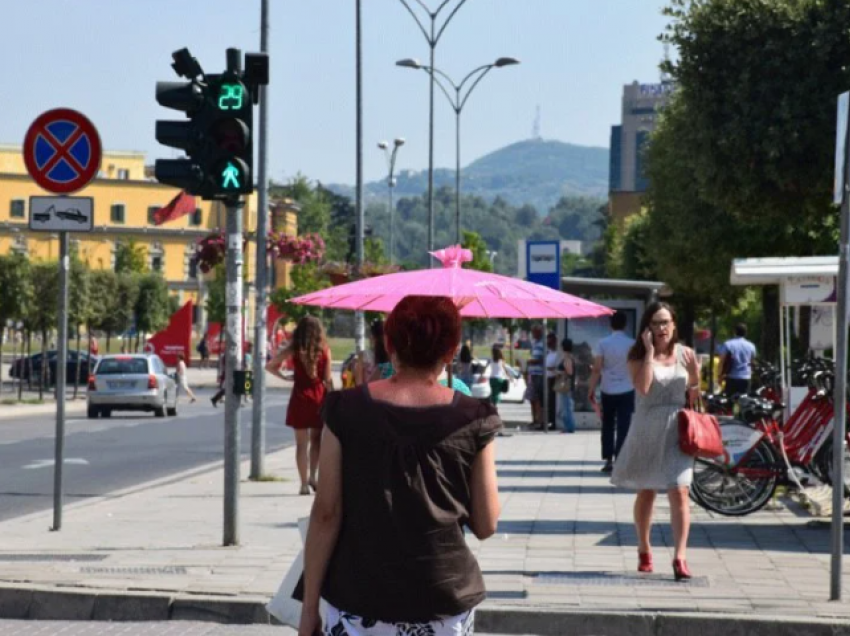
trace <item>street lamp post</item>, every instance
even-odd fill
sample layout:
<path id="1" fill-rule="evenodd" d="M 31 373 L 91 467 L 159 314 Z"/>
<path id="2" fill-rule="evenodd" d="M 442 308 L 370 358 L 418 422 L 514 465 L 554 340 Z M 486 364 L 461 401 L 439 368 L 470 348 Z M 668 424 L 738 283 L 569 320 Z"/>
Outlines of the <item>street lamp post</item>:
<path id="1" fill-rule="evenodd" d="M 491 269 L 491 270 L 495 271 L 494 262 L 495 259 L 498 254 L 498 252 L 494 250 L 486 250 L 486 253 L 490 261 Z"/>
<path id="2" fill-rule="evenodd" d="M 430 48 L 430 65 L 428 69 L 435 69 L 435 49 L 447 26 L 467 0 L 459 0 L 458 4 L 453 8 L 441 26 L 437 28 L 437 21 L 441 13 L 452 0 L 442 0 L 435 10 L 431 10 L 422 0 L 414 0 L 426 13 L 430 20 L 430 30 L 426 28 L 422 21 L 411 6 L 409 0 L 399 0 L 416 21 Z M 434 186 L 434 93 L 435 79 L 434 70 L 429 70 L 430 79 L 429 100 L 429 161 L 428 194 L 428 251 L 432 252 L 435 247 L 435 216 L 433 190 Z"/>
<path id="3" fill-rule="evenodd" d="M 384 151 L 388 166 L 388 188 L 390 228 L 389 254 L 391 264 L 395 264 L 394 231 L 394 220 L 393 189 L 396 184 L 394 175 L 395 171 L 395 163 L 398 150 L 405 142 L 405 138 L 395 138 L 392 150 L 390 150 L 388 142 L 382 141 L 378 143 L 378 148 Z"/>
<path id="4" fill-rule="evenodd" d="M 461 151 L 460 134 L 461 114 L 464 107 L 471 94 L 479 83 L 492 69 L 519 64 L 519 60 L 511 57 L 500 57 L 493 63 L 477 67 L 465 76 L 461 82 L 456 84 L 448 75 L 439 69 L 421 64 L 415 59 L 404 59 L 397 62 L 397 66 L 408 68 L 426 70 L 447 98 L 456 115 L 456 190 L 455 194 L 456 202 L 456 243 L 461 244 L 460 202 L 461 186 Z M 447 83 L 454 92 L 453 95 L 440 79 L 435 77 L 435 73 Z M 464 86 L 475 77 L 475 79 L 464 94 Z"/>

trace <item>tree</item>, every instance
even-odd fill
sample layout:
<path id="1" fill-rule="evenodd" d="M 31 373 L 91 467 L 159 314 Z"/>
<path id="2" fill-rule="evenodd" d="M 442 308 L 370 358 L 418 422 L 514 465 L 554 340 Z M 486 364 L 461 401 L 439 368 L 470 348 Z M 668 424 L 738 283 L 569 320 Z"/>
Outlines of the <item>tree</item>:
<path id="1" fill-rule="evenodd" d="M 145 248 L 137 243 L 133 238 L 129 240 L 116 243 L 115 270 L 118 273 L 144 273 L 148 271 L 147 261 Z"/>
<path id="2" fill-rule="evenodd" d="M 679 59 L 664 64 L 678 87 L 674 103 L 680 123 L 675 129 L 675 144 L 688 162 L 688 188 L 722 223 L 722 228 L 735 227 L 719 247 L 725 258 L 725 246 L 734 242 L 739 250 L 736 256 L 812 255 L 834 253 L 837 238 L 838 216 L 830 201 L 837 95 L 850 85 L 850 40 L 845 32 L 850 15 L 850 2 L 810 0 L 672 0 L 665 12 L 672 20 L 664 39 L 676 47 Z M 776 355 L 778 325 L 766 325 L 762 347 L 768 356 Z M 769 321 L 777 315 L 775 289 L 765 287 L 763 313 Z M 696 229 L 699 243 L 714 250 L 719 246 L 704 235 L 716 229 L 705 219 Z M 693 257 L 682 269 L 682 275 L 695 270 Z M 657 134 L 650 148 L 651 157 L 658 142 Z"/>
<path id="3" fill-rule="evenodd" d="M 213 280 L 207 283 L 207 299 L 205 303 L 205 308 L 209 321 L 223 324 L 226 319 L 226 272 L 224 264 L 221 264 L 215 267 Z"/>
<path id="4" fill-rule="evenodd" d="M 4 343 L 4 327 L 10 322 L 21 321 L 26 313 L 28 303 L 32 300 L 32 290 L 29 261 L 22 255 L 14 254 L 7 256 L 0 256 L 0 349 Z M 0 381 L 0 389 L 2 389 L 2 381 Z"/>
<path id="5" fill-rule="evenodd" d="M 487 253 L 488 249 L 488 245 L 478 233 L 470 231 L 465 231 L 462 233 L 463 239 L 463 247 L 472 251 L 473 258 L 472 262 L 465 265 L 469 268 L 486 272 L 492 272 L 492 264 L 489 256 Z"/>
<path id="6" fill-rule="evenodd" d="M 69 294 L 68 317 L 69 334 L 76 335 L 77 364 L 75 366 L 76 372 L 73 379 L 74 387 L 74 398 L 77 398 L 81 377 L 80 351 L 81 343 L 81 327 L 88 322 L 88 315 L 92 309 L 89 300 L 89 286 L 90 272 L 86 265 L 80 260 L 78 250 L 74 249 L 71 253 L 69 279 Z"/>
<path id="7" fill-rule="evenodd" d="M 107 351 L 109 346 L 111 334 L 123 334 L 132 326 L 139 293 L 138 277 L 130 274 L 123 273 L 115 275 L 115 295 L 107 300 L 107 310 L 100 328 L 107 332 Z"/>
<path id="8" fill-rule="evenodd" d="M 292 298 L 329 287 L 329 283 L 325 277 L 319 270 L 315 263 L 307 263 L 292 267 L 291 280 L 292 284 L 289 289 L 277 288 L 270 296 L 270 302 L 291 321 L 297 322 L 303 317 L 309 315 L 318 315 L 322 312 L 320 308 L 303 305 L 299 305 L 289 302 Z"/>
<path id="9" fill-rule="evenodd" d="M 31 277 L 34 294 L 28 308 L 29 322 L 32 326 L 33 330 L 41 336 L 41 350 L 42 356 L 41 375 L 39 385 L 39 395 L 42 399 L 44 386 L 48 384 L 47 374 L 49 370 L 49 365 L 43 362 L 47 360 L 46 353 L 50 333 L 55 329 L 58 322 L 57 307 L 57 302 L 59 286 L 59 273 L 58 262 L 41 262 L 31 265 Z"/>
<path id="10" fill-rule="evenodd" d="M 140 335 L 155 333 L 167 326 L 170 315 L 170 307 L 167 283 L 160 273 L 151 273 L 143 275 L 137 277 L 138 294 L 134 309 L 135 321 L 137 333 L 137 350 Z"/>
<path id="11" fill-rule="evenodd" d="M 111 313 L 115 306 L 115 300 L 118 296 L 118 275 L 112 270 L 94 270 L 90 274 L 89 296 L 88 300 L 89 308 L 86 325 L 89 339 L 93 330 L 103 331 L 107 332 L 106 350 L 109 351 L 109 344 Z"/>

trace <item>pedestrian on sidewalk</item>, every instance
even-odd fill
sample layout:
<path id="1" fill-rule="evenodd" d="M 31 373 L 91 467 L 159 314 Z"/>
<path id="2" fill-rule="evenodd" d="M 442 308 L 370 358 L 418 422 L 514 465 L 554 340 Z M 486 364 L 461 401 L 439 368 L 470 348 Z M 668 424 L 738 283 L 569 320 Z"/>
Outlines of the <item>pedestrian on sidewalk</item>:
<path id="1" fill-rule="evenodd" d="M 309 495 L 311 490 L 316 491 L 323 424 L 320 412 L 327 392 L 332 389 L 331 356 L 322 324 L 318 319 L 312 316 L 306 316 L 299 321 L 288 345 L 278 352 L 266 366 L 266 370 L 281 379 L 285 379 L 281 369 L 287 360 L 292 359 L 294 363 L 294 383 L 287 410 L 286 425 L 296 430 L 296 461 L 301 482 L 300 495 Z"/>
<path id="2" fill-rule="evenodd" d="M 560 410 L 562 426 L 562 433 L 575 433 L 575 423 L 573 397 L 572 392 L 574 388 L 575 364 L 572 352 L 573 348 L 573 340 L 566 338 L 561 341 L 562 358 L 558 368 L 558 374 L 554 388 L 560 397 Z"/>
<path id="3" fill-rule="evenodd" d="M 181 353 L 177 355 L 178 360 L 176 370 L 179 388 L 190 398 L 190 403 L 196 402 L 196 396 L 190 388 L 188 383 L 187 368 L 185 361 L 185 356 Z"/>
<path id="4" fill-rule="evenodd" d="M 491 359 L 488 363 L 490 370 L 490 377 L 489 382 L 491 391 L 490 396 L 490 401 L 496 408 L 501 400 L 501 393 L 508 393 L 510 382 L 509 376 L 505 364 L 502 347 L 494 345 L 492 348 Z"/>
<path id="5" fill-rule="evenodd" d="M 211 398 L 212 405 L 217 408 L 218 404 L 224 397 L 226 393 L 225 385 L 226 381 L 226 357 L 223 352 L 219 356 L 219 361 L 218 365 L 219 369 L 218 374 L 218 385 L 219 387 L 217 391 Z"/>
<path id="6" fill-rule="evenodd" d="M 394 377 L 329 395 L 322 414 L 327 427 L 321 453 L 321 487 L 313 507 L 306 542 L 300 636 L 320 634 L 319 596 L 329 603 L 324 633 L 372 636 L 387 634 L 472 634 L 474 608 L 486 598 L 483 579 L 475 557 L 464 540 L 464 525 L 482 540 L 494 534 L 500 510 L 493 440 L 502 425 L 493 406 L 439 385 L 438 378 L 446 365 L 451 364 L 460 339 L 461 321 L 457 308 L 449 298 L 407 296 L 394 308 L 385 325 L 388 349 L 395 368 Z"/>
<path id="7" fill-rule="evenodd" d="M 692 578 L 686 562 L 686 551 L 690 525 L 689 502 L 689 489 L 692 482 L 694 459 L 679 449 L 678 414 L 688 399 L 695 400 L 699 395 L 699 367 L 694 351 L 677 343 L 677 332 L 674 310 L 667 303 L 654 302 L 646 309 L 640 324 L 640 337 L 630 351 L 628 366 L 638 396 L 632 431 L 626 439 L 613 470 L 612 483 L 618 486 L 638 490 L 634 507 L 634 516 L 638 539 L 639 572 L 653 572 L 650 538 L 654 503 L 657 490 L 667 490 L 674 542 L 673 570 L 677 581 Z"/>
<path id="8" fill-rule="evenodd" d="M 381 379 L 386 379 L 392 376 L 394 371 L 392 363 L 386 349 L 384 339 L 384 322 L 379 319 L 372 322 L 370 326 L 370 350 L 357 356 L 355 362 L 355 384 L 359 385 Z"/>
<path id="9" fill-rule="evenodd" d="M 721 381 L 725 380 L 724 391 L 727 396 L 744 395 L 748 394 L 752 370 L 752 362 L 756 355 L 756 346 L 746 338 L 747 332 L 747 326 L 743 323 L 738 323 L 735 328 L 735 338 L 726 341 L 721 348 L 722 357 L 720 366 Z"/>
<path id="10" fill-rule="evenodd" d="M 562 356 L 558 350 L 558 346 L 557 335 L 553 332 L 548 332 L 546 342 L 547 349 L 545 361 L 546 367 L 546 390 L 548 391 L 547 402 L 547 414 L 546 427 L 549 431 L 553 431 L 557 429 L 556 423 L 557 419 L 557 394 L 555 391 L 555 385 L 559 371 L 558 368 L 561 364 Z"/>
<path id="11" fill-rule="evenodd" d="M 624 333 L 627 323 L 626 314 L 618 311 L 613 314 L 610 320 L 612 334 L 600 341 L 598 345 L 598 353 L 595 357 L 588 388 L 589 401 L 596 406 L 596 390 L 601 378 L 602 444 L 602 458 L 605 462 L 601 472 L 611 473 L 614 459 L 618 456 L 629 431 L 631 419 L 635 403 L 635 394 L 627 360 L 630 351 L 636 341 Z"/>
<path id="12" fill-rule="evenodd" d="M 544 386 L 545 344 L 543 340 L 543 329 L 540 324 L 532 326 L 531 352 L 530 357 L 526 363 L 526 374 L 532 413 L 532 429 L 545 430 L 544 420 L 546 419 L 542 411 L 542 407 Z"/>
<path id="13" fill-rule="evenodd" d="M 197 345 L 196 349 L 200 356 L 200 369 L 206 369 L 208 365 L 209 361 L 209 351 L 207 341 L 208 332 L 205 332 L 200 340 Z"/>

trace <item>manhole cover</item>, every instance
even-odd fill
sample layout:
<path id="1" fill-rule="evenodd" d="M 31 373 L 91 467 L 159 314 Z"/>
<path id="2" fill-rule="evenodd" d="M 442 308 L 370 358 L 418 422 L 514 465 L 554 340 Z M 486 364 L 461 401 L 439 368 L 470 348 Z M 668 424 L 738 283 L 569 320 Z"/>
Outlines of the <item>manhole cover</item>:
<path id="1" fill-rule="evenodd" d="M 81 567 L 79 572 L 89 574 L 137 575 L 183 575 L 187 574 L 186 568 L 182 566 L 176 566 L 174 567 Z"/>
<path id="2" fill-rule="evenodd" d="M 11 562 L 19 561 L 38 562 L 70 562 L 81 561 L 86 562 L 101 561 L 107 558 L 108 555 L 94 554 L 41 554 L 19 553 L 10 553 L 8 554 L 0 554 L 0 561 Z"/>
<path id="3" fill-rule="evenodd" d="M 710 587 L 709 577 L 694 577 L 688 582 L 678 582 L 667 577 L 658 576 L 633 576 L 620 574 L 598 573 L 577 573 L 547 574 L 535 576 L 533 580 L 535 584 L 546 585 L 571 585 L 594 586 L 673 586 Z"/>

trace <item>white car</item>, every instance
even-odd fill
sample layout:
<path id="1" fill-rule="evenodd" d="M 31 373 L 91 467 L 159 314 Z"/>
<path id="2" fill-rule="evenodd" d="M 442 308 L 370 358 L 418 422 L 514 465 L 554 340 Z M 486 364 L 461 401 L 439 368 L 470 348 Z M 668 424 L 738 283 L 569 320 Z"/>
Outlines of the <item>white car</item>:
<path id="1" fill-rule="evenodd" d="M 474 398 L 483 399 L 489 399 L 491 394 L 490 379 L 492 367 L 487 359 L 477 359 L 473 361 L 473 382 L 470 388 Z M 526 384 L 521 374 L 517 369 L 505 364 L 509 378 L 509 388 L 507 392 L 502 394 L 501 400 L 507 402 L 513 402 L 522 403 L 526 389 Z"/>
<path id="2" fill-rule="evenodd" d="M 87 395 L 87 414 L 89 418 L 109 417 L 113 411 L 145 411 L 152 412 L 158 417 L 172 416 L 177 415 L 177 386 L 175 381 L 169 374 L 163 361 L 156 354 L 122 354 L 102 356 L 89 379 Z"/>

